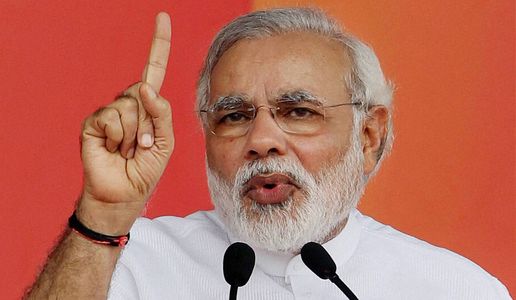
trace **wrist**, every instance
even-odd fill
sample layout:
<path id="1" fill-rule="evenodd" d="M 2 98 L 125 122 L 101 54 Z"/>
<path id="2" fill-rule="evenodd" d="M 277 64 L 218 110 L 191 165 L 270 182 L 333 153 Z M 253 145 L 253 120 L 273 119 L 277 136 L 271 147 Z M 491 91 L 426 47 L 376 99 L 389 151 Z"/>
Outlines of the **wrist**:
<path id="1" fill-rule="evenodd" d="M 130 235 L 129 233 L 122 235 L 118 236 L 108 235 L 94 231 L 87 227 L 78 220 L 75 211 L 70 217 L 68 221 L 69 228 L 74 232 L 80 235 L 91 242 L 96 244 L 108 246 L 119 247 L 124 248 L 128 241 L 129 241 Z"/>
<path id="2" fill-rule="evenodd" d="M 79 222 L 91 230 L 105 234 L 105 235 L 118 236 L 127 234 L 135 221 L 141 214 L 143 207 L 137 207 L 137 205 L 131 205 L 131 203 L 112 203 L 100 201 L 86 195 L 83 195 L 77 205 L 75 214 Z"/>

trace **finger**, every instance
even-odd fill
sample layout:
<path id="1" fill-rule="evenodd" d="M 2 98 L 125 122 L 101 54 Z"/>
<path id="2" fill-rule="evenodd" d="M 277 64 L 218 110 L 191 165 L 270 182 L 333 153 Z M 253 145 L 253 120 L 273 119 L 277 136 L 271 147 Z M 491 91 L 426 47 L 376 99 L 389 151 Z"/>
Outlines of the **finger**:
<path id="1" fill-rule="evenodd" d="M 172 118 L 170 103 L 156 93 L 149 84 L 143 84 L 140 88 L 140 98 L 143 106 L 151 118 L 154 129 L 154 139 L 163 143 L 162 145 L 158 145 L 158 147 L 167 147 L 171 150 L 174 141 L 173 137 Z"/>
<path id="2" fill-rule="evenodd" d="M 110 105 L 118 111 L 120 115 L 120 119 L 124 134 L 123 139 L 119 147 L 121 155 L 127 159 L 130 159 L 134 157 L 135 146 L 136 142 L 136 137 L 138 126 L 138 100 L 133 97 L 125 95 L 118 98 L 114 103 Z"/>
<path id="3" fill-rule="evenodd" d="M 139 147 L 145 148 L 149 148 L 153 145 L 154 141 L 154 130 L 151 118 L 146 111 L 142 103 L 139 90 L 142 84 L 143 83 L 139 82 L 129 87 L 123 94 L 124 96 L 129 97 L 136 99 L 137 103 L 137 114 L 138 118 L 137 123 L 137 143 Z"/>
<path id="4" fill-rule="evenodd" d="M 134 112 L 125 113 L 121 115 L 121 122 L 124 132 L 124 137 L 120 146 L 120 152 L 125 158 L 130 159 L 134 157 L 134 153 L 136 144 L 136 136 L 138 128 L 138 118 L 137 111 L 135 108 Z M 135 102 L 136 106 L 137 108 L 137 104 Z"/>
<path id="5" fill-rule="evenodd" d="M 148 83 L 158 92 L 160 91 L 165 75 L 170 50 L 171 30 L 171 24 L 169 15 L 161 11 L 156 17 L 155 29 L 150 51 L 147 65 L 144 69 L 142 76 L 142 81 Z"/>
<path id="6" fill-rule="evenodd" d="M 109 107 L 100 111 L 96 120 L 95 121 L 94 126 L 97 126 L 98 132 L 104 132 L 106 140 L 105 145 L 107 150 L 112 153 L 117 151 L 118 147 L 121 142 L 123 138 L 123 131 L 120 119 L 120 115 L 116 109 L 110 108 Z"/>
<path id="7" fill-rule="evenodd" d="M 151 148 L 154 143 L 154 130 L 152 122 L 151 117 L 146 111 L 143 105 L 141 99 L 138 103 L 138 123 L 137 136 L 138 146 L 145 148 Z"/>

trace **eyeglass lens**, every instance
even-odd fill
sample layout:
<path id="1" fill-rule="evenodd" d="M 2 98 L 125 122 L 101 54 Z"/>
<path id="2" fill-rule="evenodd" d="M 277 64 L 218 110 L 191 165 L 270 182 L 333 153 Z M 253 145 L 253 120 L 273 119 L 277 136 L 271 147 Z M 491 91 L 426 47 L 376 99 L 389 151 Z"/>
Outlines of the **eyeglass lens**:
<path id="1" fill-rule="evenodd" d="M 283 130 L 290 133 L 309 134 L 317 132 L 322 126 L 324 122 L 324 109 L 321 105 L 308 101 L 286 101 L 284 102 L 278 102 L 275 107 L 263 106 L 255 107 L 252 103 L 246 102 L 224 106 L 215 107 L 207 112 L 208 116 L 208 124 L 212 132 L 217 136 L 234 137 L 245 135 L 249 129 L 256 115 L 258 110 L 262 108 L 269 109 L 278 126 Z"/>

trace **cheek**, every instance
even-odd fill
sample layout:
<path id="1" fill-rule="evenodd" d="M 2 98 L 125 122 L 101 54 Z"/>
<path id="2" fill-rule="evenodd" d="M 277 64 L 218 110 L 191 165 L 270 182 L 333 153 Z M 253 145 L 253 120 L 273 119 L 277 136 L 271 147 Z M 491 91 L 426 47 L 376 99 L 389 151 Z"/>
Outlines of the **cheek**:
<path id="1" fill-rule="evenodd" d="M 298 141 L 295 146 L 294 151 L 297 157 L 307 171 L 312 174 L 316 174 L 320 172 L 322 168 L 336 164 L 342 155 L 346 152 L 349 147 L 349 143 L 345 137 L 340 138 L 333 136 L 328 136 L 326 137 L 321 137 L 314 139 L 303 141 Z"/>
<path id="2" fill-rule="evenodd" d="M 215 138 L 206 138 L 206 150 L 208 163 L 211 168 L 219 173 L 224 179 L 229 180 L 233 179 L 241 163 L 241 148 L 237 145 L 239 144 L 231 139 L 222 140 Z"/>

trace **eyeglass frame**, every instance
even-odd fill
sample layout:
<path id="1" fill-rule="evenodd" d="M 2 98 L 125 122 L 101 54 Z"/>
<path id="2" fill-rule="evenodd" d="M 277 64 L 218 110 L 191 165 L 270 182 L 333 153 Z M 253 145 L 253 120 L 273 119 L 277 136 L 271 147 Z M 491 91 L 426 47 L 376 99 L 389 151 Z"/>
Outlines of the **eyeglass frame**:
<path id="1" fill-rule="evenodd" d="M 229 136 L 217 135 L 206 120 L 206 124 L 210 131 L 214 136 L 225 138 L 232 138 L 244 136 L 248 133 L 251 126 L 258 114 L 258 110 L 262 108 L 267 108 L 270 112 L 276 124 L 283 132 L 291 134 L 298 134 L 302 135 L 304 133 L 294 132 L 290 131 L 283 128 L 278 123 L 276 117 L 276 112 L 281 108 L 277 106 L 266 105 L 262 105 L 256 106 L 253 102 L 244 100 L 243 102 L 249 104 L 253 108 L 252 110 L 253 114 L 251 119 L 247 128 L 243 134 L 235 136 Z M 333 108 L 345 106 L 362 106 L 364 103 L 361 101 L 354 102 L 349 102 L 341 103 L 330 105 L 319 105 L 323 112 L 323 120 L 327 119 L 326 118 L 326 108 Z M 214 113 L 217 106 L 216 104 L 206 109 L 201 109 L 197 112 L 202 113 Z M 315 98 L 311 98 L 313 99 L 308 100 L 315 100 Z"/>

